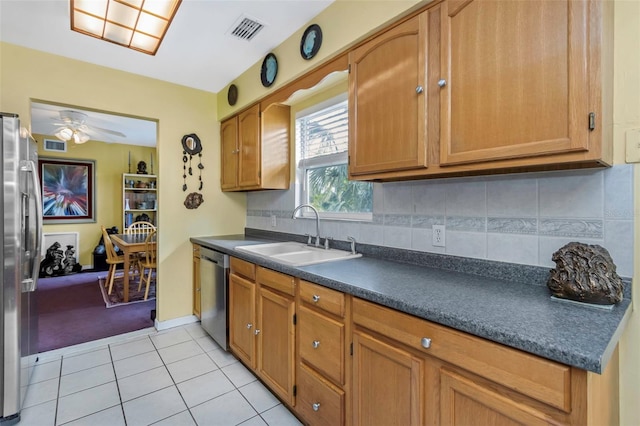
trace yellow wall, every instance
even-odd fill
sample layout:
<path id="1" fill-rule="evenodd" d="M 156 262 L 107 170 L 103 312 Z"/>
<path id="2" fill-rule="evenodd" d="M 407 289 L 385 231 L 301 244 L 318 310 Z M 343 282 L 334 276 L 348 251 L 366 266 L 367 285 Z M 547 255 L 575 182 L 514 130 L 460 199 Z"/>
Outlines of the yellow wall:
<path id="1" fill-rule="evenodd" d="M 615 1 L 614 64 L 614 151 L 616 162 L 624 162 L 626 131 L 640 128 L 640 1 Z M 634 219 L 635 236 L 634 241 L 634 255 L 633 300 L 635 308 L 620 344 L 621 370 L 620 378 L 621 396 L 621 425 L 640 425 L 640 315 L 637 308 L 640 304 L 640 165 L 635 164 L 634 169 L 634 196 L 635 200 Z"/>
<path id="2" fill-rule="evenodd" d="M 259 61 L 232 82 L 238 86 L 238 100 L 234 108 L 227 104 L 227 86 L 218 93 L 218 119 L 224 118 L 272 92 L 278 88 L 340 52 L 350 45 L 381 28 L 399 15 L 405 14 L 433 0 L 388 0 L 368 1 L 336 0 L 334 3 L 314 18 L 309 24 L 316 23 L 322 28 L 323 36 L 322 45 L 317 55 L 312 60 L 304 60 L 299 53 L 300 40 L 307 26 L 305 25 L 272 51 L 277 56 L 279 68 L 275 83 L 270 88 L 263 88 L 260 79 L 260 71 L 262 60 Z"/>
<path id="3" fill-rule="evenodd" d="M 59 103 L 157 120 L 158 124 L 157 167 L 158 171 L 159 225 L 158 245 L 159 259 L 157 307 L 158 320 L 163 321 L 190 315 L 192 303 L 191 280 L 192 276 L 190 236 L 242 233 L 245 225 L 246 197 L 242 194 L 223 194 L 220 190 L 220 160 L 219 127 L 215 94 L 36 51 L 5 43 L 0 43 L 0 110 L 19 114 L 24 125 L 30 122 L 30 99 Z M 196 189 L 196 180 L 192 178 L 187 192 L 182 192 L 182 135 L 196 132 L 203 144 L 203 204 L 197 210 L 187 210 L 183 204 L 186 195 Z"/>
<path id="4" fill-rule="evenodd" d="M 78 232 L 80 249 L 78 261 L 85 269 L 91 267 L 93 262 L 92 252 L 99 241 L 101 234 L 101 224 L 106 227 L 117 226 L 119 230 L 123 230 L 122 215 L 122 174 L 128 172 L 128 156 L 131 151 L 132 170 L 135 174 L 137 161 L 145 160 L 149 165 L 151 152 L 157 158 L 155 148 L 91 141 L 78 145 L 68 142 L 67 147 L 67 152 L 59 153 L 43 150 L 43 139 L 57 139 L 51 136 L 33 135 L 38 143 L 38 156 L 43 157 L 88 160 L 95 160 L 95 186 L 94 191 L 96 223 L 64 224 L 53 224 L 44 226 L 43 233 L 64 232 Z"/>

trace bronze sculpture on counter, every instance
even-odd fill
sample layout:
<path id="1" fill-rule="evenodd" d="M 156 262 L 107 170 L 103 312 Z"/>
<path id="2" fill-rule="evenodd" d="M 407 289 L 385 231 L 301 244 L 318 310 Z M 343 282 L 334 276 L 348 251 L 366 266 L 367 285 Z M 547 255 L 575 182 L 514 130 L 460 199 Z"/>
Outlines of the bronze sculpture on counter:
<path id="1" fill-rule="evenodd" d="M 623 284 L 621 279 L 616 272 L 616 266 L 606 249 L 598 245 L 591 245 L 575 242 L 571 242 L 561 248 L 552 255 L 552 259 L 556 264 L 556 268 L 551 270 L 551 275 L 547 283 L 554 296 L 560 298 L 601 305 L 617 303 L 622 300 Z"/>

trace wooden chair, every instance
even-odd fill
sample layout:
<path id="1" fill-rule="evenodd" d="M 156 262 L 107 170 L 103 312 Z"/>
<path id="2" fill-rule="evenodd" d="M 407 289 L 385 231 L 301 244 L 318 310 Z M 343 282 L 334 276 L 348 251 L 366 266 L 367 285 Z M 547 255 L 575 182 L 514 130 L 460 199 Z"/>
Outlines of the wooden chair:
<path id="1" fill-rule="evenodd" d="M 124 231 L 125 234 L 146 234 L 157 229 L 152 223 L 145 221 L 137 221 L 139 222 L 134 222 L 128 227 Z"/>
<path id="2" fill-rule="evenodd" d="M 144 257 L 141 258 L 139 262 L 140 266 L 140 279 L 138 289 L 139 292 L 144 282 L 145 286 L 146 284 L 144 300 L 147 300 L 153 271 L 157 269 L 156 258 L 156 245 L 155 241 L 157 232 L 155 229 L 149 233 L 145 240 L 145 250 Z"/>
<path id="3" fill-rule="evenodd" d="M 112 289 L 118 263 L 119 264 L 124 264 L 124 256 L 122 255 L 118 256 L 116 252 L 113 244 L 108 233 L 107 232 L 105 227 L 101 226 L 103 237 L 105 249 L 107 256 L 106 262 L 109 264 L 109 269 L 107 278 L 108 288 L 108 294 L 111 294 Z"/>
<path id="4" fill-rule="evenodd" d="M 123 231 L 126 234 L 147 234 L 158 229 L 151 222 L 145 221 L 138 221 L 133 223 Z M 139 253 L 136 255 L 132 255 L 131 259 L 131 263 L 136 270 L 142 272 L 140 264 L 145 255 L 144 253 Z"/>

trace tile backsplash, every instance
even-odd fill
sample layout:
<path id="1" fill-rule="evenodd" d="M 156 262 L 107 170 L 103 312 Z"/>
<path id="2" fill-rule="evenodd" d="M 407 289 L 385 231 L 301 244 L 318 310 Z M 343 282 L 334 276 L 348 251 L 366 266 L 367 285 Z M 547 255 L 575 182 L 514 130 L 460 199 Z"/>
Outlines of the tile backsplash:
<path id="1" fill-rule="evenodd" d="M 621 276 L 633 276 L 633 165 L 618 165 L 611 168 L 450 179 L 442 179 L 374 184 L 373 221 L 351 221 L 321 220 L 321 235 L 344 241 L 347 236 L 354 236 L 358 242 L 398 248 L 539 266 L 556 266 L 551 259 L 552 253 L 568 242 L 575 241 L 603 246 L 609 251 Z M 247 197 L 247 227 L 296 234 L 315 233 L 315 220 L 290 218 L 295 205 L 295 191 L 292 185 L 291 190 L 250 192 Z M 432 227 L 435 223 L 446 226 L 446 247 L 432 247 Z M 272 216 L 276 216 L 276 226 L 272 227 Z"/>

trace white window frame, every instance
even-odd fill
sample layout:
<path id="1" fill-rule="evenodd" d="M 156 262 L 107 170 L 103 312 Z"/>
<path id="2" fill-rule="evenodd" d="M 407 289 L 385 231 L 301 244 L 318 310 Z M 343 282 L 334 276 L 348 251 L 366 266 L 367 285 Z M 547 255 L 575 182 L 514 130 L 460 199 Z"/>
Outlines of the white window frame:
<path id="1" fill-rule="evenodd" d="M 319 103 L 295 113 L 296 141 L 295 142 L 296 170 L 295 201 L 297 206 L 303 203 L 308 203 L 308 196 L 306 188 L 306 175 L 308 169 L 348 163 L 348 151 L 341 152 L 308 159 L 301 159 L 300 151 L 301 147 L 297 135 L 297 120 L 301 117 L 309 115 L 337 104 L 348 100 L 348 93 L 344 93 Z M 354 221 L 373 221 L 373 212 L 366 213 L 344 212 L 327 212 L 319 211 L 319 216 L 324 219 Z M 297 213 L 298 217 L 309 218 L 316 218 L 311 209 L 302 209 Z"/>

